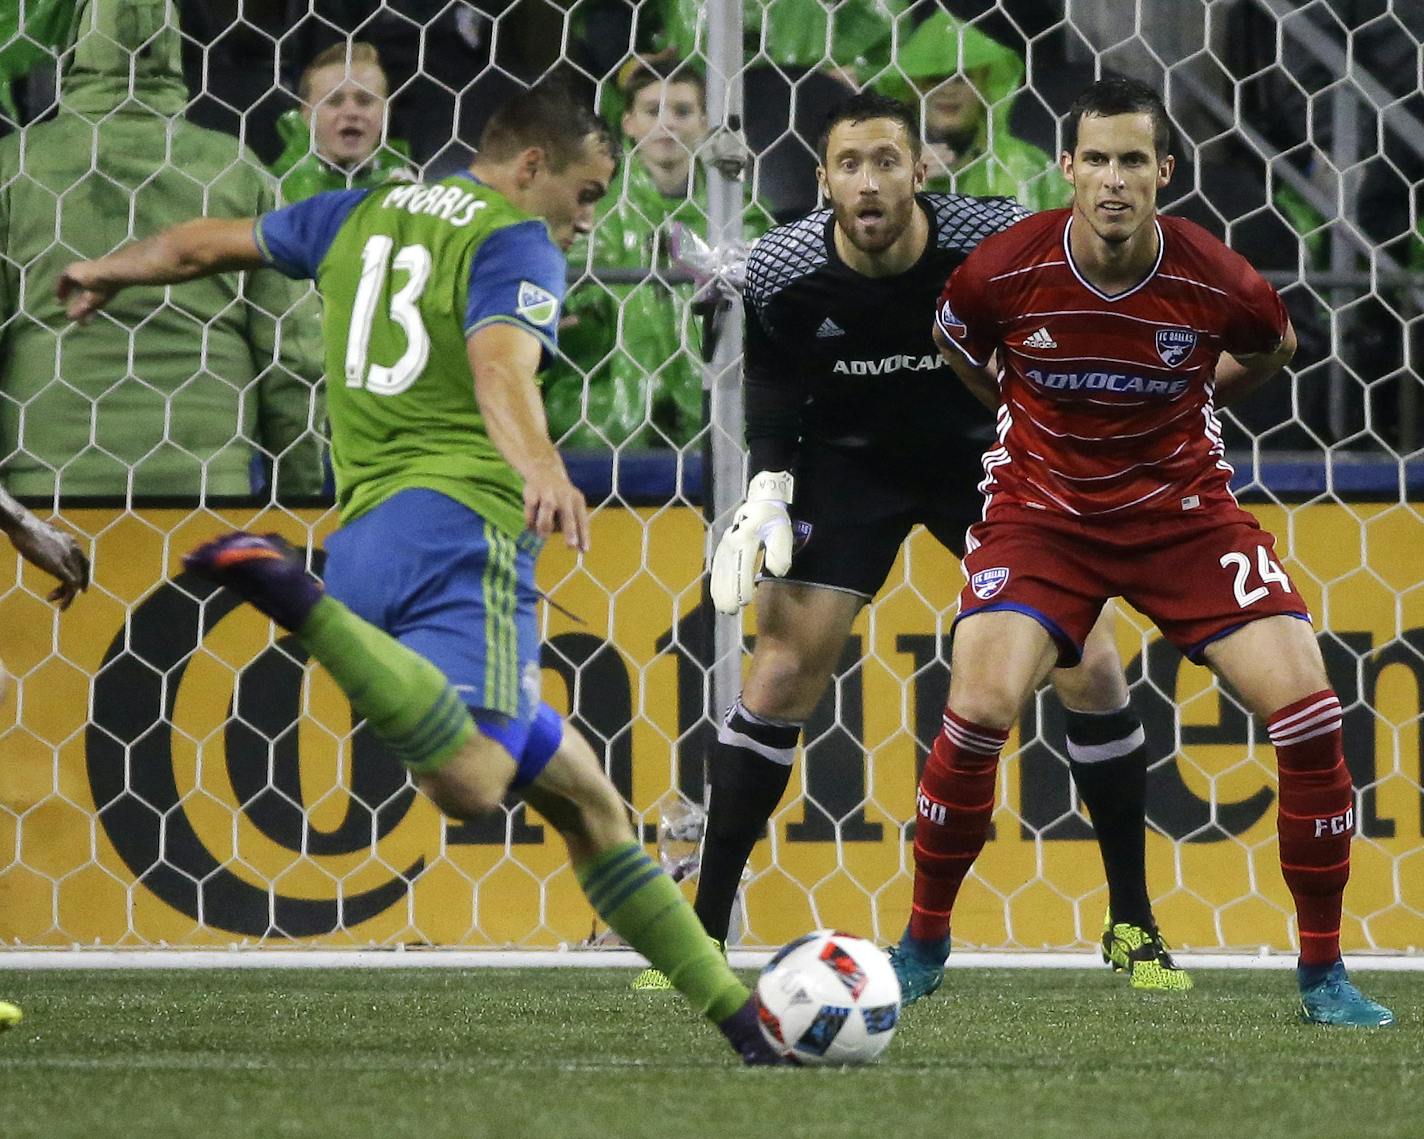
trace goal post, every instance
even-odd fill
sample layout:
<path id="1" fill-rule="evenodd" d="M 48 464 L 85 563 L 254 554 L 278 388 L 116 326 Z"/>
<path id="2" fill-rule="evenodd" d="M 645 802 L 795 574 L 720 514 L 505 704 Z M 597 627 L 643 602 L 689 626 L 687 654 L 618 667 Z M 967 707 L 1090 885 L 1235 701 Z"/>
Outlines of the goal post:
<path id="1" fill-rule="evenodd" d="M 681 221 L 722 249 L 757 232 L 757 208 L 779 222 L 815 205 L 813 117 L 837 91 L 872 81 L 926 98 L 957 77 L 985 101 L 983 155 L 1028 200 L 1051 171 L 1058 121 L 1078 84 L 1109 71 L 1164 86 L 1182 162 L 1167 207 L 1222 233 L 1282 289 L 1303 344 L 1294 369 L 1225 420 L 1242 500 L 1279 539 L 1283 562 L 1317 618 L 1329 676 L 1341 699 L 1358 826 L 1342 941 L 1347 952 L 1407 955 L 1424 943 L 1424 441 L 1417 351 L 1424 244 L 1415 201 L 1424 182 L 1424 116 L 1397 88 L 1397 52 L 1424 42 L 1420 19 L 1397 2 L 1350 22 L 1321 4 L 949 0 L 919 24 L 898 0 L 761 0 L 484 8 L 434 3 L 426 25 L 373 1 L 349 30 L 332 13 L 360 8 L 312 0 L 295 26 L 227 1 L 179 9 L 194 123 L 235 129 L 270 162 L 276 110 L 296 104 L 297 44 L 321 45 L 315 29 L 379 36 L 392 85 L 390 139 L 410 126 L 411 163 L 437 175 L 467 149 L 486 94 L 563 64 L 608 114 L 626 103 L 627 57 L 691 56 L 707 89 L 705 156 L 741 131 L 755 157 L 742 180 L 707 164 L 670 208 L 621 178 L 601 218 L 620 208 L 628 260 L 575 251 L 561 391 L 575 393 L 560 437 L 595 510 L 591 552 L 579 559 L 552 542 L 541 558 L 544 696 L 587 733 L 654 850 L 661 816 L 701 801 L 713 726 L 737 691 L 754 620 L 712 617 L 703 578 L 710 536 L 741 500 L 740 305 L 730 301 L 709 324 L 691 311 L 697 284 L 668 256 L 666 222 Z M 70 371 L 83 336 L 46 309 L 54 266 L 96 209 L 143 237 L 147 222 L 93 147 L 82 177 L 33 217 L 38 169 L 18 144 L 65 117 L 63 68 L 75 57 L 37 0 L 23 0 L 13 26 L 0 19 L 0 74 L 12 77 L 0 151 L 0 416 L 7 483 L 84 540 L 95 567 L 92 587 L 62 616 L 45 604 L 46 579 L 15 556 L 0 593 L 0 648 L 11 683 L 0 712 L 0 951 L 68 948 L 546 949 L 583 944 L 598 932 L 553 830 L 516 804 L 473 824 L 441 819 L 290 636 L 182 569 L 181 553 L 226 527 L 274 530 L 320 559 L 337 519 L 329 497 L 271 498 L 272 442 L 249 412 L 314 320 L 309 298 L 280 313 L 261 368 L 242 382 L 209 366 L 241 297 L 196 323 L 187 342 L 193 374 L 163 391 L 148 369 L 156 323 L 195 320 L 179 291 L 153 297 L 155 317 L 129 320 L 104 373 Z M 962 576 L 955 558 L 918 529 L 855 627 L 831 692 L 809 721 L 791 785 L 746 879 L 741 946 L 761 950 L 821 926 L 892 940 L 909 912 L 914 785 L 946 697 L 949 629 Z M 1210 952 L 1293 952 L 1293 911 L 1276 863 L 1274 758 L 1262 725 L 1125 606 L 1117 638 L 1150 752 L 1148 877 L 1156 912 L 1174 946 Z M 1097 943 L 1106 902 L 1102 865 L 1067 772 L 1061 707 L 1043 694 L 1027 710 L 1005 752 L 990 840 L 956 906 L 956 946 L 993 953 L 1082 951 Z M 234 386 L 230 445 L 252 459 L 254 494 L 217 493 L 218 450 L 196 451 L 181 392 Z M 127 452 L 102 492 L 71 493 L 67 479 L 95 454 L 116 454 L 108 420 L 128 397 L 157 417 L 153 448 Z M 213 486 L 141 492 L 154 453 L 187 453 Z M 959 65 L 941 77 L 923 69 L 914 35 L 935 21 Z M 930 156 L 969 193 L 980 184 L 939 136 Z M 671 412 L 681 382 L 706 399 L 710 417 L 691 425 Z M 449 136 L 431 140 L 419 98 L 449 101 Z M 655 352 L 644 334 L 665 319 L 677 339 Z M 622 392 L 635 422 L 615 422 L 607 392 Z M 77 427 L 55 431 L 58 395 Z M 35 491 L 45 469 L 59 488 Z"/>

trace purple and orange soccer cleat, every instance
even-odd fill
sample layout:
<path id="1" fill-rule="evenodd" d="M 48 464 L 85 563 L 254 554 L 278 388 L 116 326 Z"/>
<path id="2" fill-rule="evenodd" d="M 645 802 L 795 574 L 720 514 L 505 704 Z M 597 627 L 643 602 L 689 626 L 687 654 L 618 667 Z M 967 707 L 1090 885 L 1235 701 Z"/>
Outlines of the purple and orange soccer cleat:
<path id="1" fill-rule="evenodd" d="M 737 1011 L 720 1023 L 718 1027 L 737 1052 L 745 1066 L 799 1066 L 796 1061 L 773 1047 L 764 1034 L 759 1023 L 760 1003 L 754 993 Z"/>
<path id="2" fill-rule="evenodd" d="M 277 534 L 258 535 L 236 530 L 206 543 L 183 556 L 184 566 L 203 578 L 228 588 L 287 630 L 295 632 L 302 626 L 322 594 L 322 585 L 307 573 L 303 554 Z"/>

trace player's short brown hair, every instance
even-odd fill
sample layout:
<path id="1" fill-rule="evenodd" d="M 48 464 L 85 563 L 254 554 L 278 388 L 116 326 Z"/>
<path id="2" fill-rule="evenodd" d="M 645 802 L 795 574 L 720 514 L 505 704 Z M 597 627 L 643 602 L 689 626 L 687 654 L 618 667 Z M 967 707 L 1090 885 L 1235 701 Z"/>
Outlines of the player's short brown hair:
<path id="1" fill-rule="evenodd" d="M 374 45 L 363 41 L 353 41 L 348 44 L 344 41 L 333 44 L 319 53 L 308 63 L 299 80 L 298 95 L 304 103 L 309 101 L 315 72 L 329 66 L 338 65 L 350 68 L 358 64 L 372 64 L 380 70 L 385 77 L 385 71 L 377 49 Z"/>
<path id="2" fill-rule="evenodd" d="M 543 149 L 553 170 L 561 170 L 580 156 L 589 137 L 594 136 L 594 146 L 605 151 L 617 161 L 621 154 L 610 129 L 588 104 L 577 98 L 568 82 L 557 77 L 543 80 L 526 91 L 511 96 L 495 110 L 483 128 L 478 145 L 479 159 L 496 162 L 506 161 L 533 145 Z"/>
<path id="3" fill-rule="evenodd" d="M 832 107 L 825 117 L 817 138 L 816 152 L 822 167 L 826 165 L 830 135 L 834 128 L 841 123 L 857 123 L 874 119 L 890 119 L 901 124 L 905 128 L 913 160 L 918 161 L 921 151 L 921 142 L 917 116 L 910 106 L 900 101 L 872 91 L 866 91 L 848 97 Z"/>
<path id="4" fill-rule="evenodd" d="M 1064 145 L 1067 153 L 1076 153 L 1080 120 L 1086 115 L 1102 117 L 1145 113 L 1152 117 L 1155 156 L 1160 160 L 1169 154 L 1171 142 L 1171 124 L 1163 100 L 1153 88 L 1135 79 L 1116 77 L 1096 81 L 1085 88 L 1073 101 L 1066 116 Z"/>
<path id="5" fill-rule="evenodd" d="M 677 60 L 638 60 L 627 72 L 626 76 L 620 78 L 620 87 L 630 107 L 639 92 L 655 83 L 692 85 L 697 89 L 699 97 L 705 105 L 706 97 L 706 81 L 703 75 L 688 62 Z"/>

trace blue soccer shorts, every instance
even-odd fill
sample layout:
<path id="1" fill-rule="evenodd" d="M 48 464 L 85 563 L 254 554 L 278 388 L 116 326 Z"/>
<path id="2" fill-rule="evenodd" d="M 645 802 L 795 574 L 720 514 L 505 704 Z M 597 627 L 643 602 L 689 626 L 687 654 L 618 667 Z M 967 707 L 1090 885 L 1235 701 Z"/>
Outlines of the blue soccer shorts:
<path id="1" fill-rule="evenodd" d="M 516 786 L 529 782 L 531 761 L 540 771 L 562 736 L 557 714 L 540 702 L 539 639 L 534 568 L 539 543 L 528 534 L 517 540 L 491 525 L 472 509 L 435 490 L 405 489 L 332 534 L 326 541 L 325 584 L 329 595 L 437 666 L 466 703 L 482 733 L 502 744 L 521 767 Z"/>

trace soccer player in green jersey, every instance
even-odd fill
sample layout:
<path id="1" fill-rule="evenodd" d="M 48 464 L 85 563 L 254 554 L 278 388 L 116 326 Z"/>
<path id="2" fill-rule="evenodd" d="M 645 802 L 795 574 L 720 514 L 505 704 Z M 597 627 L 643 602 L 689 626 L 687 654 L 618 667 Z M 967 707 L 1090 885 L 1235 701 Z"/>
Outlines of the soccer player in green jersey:
<path id="1" fill-rule="evenodd" d="M 250 220 L 191 220 L 96 261 L 71 264 L 57 286 L 72 319 L 88 321 L 119 289 L 271 265 L 292 276 L 313 278 L 323 299 L 329 410 L 341 529 L 327 541 L 326 590 L 306 574 L 302 556 L 275 537 L 230 533 L 188 554 L 187 566 L 232 589 L 300 638 L 425 793 L 450 816 L 467 819 L 496 809 L 514 789 L 562 834 L 585 893 L 603 919 L 668 976 L 719 1027 L 747 1063 L 778 1063 L 759 1032 L 754 1001 L 711 944 L 681 893 L 636 842 L 625 807 L 584 738 L 540 699 L 534 563 L 540 544 L 558 529 L 575 549 L 588 549 L 589 511 L 549 438 L 534 374 L 553 355 L 569 243 L 588 230 L 617 163 L 608 129 L 561 86 L 546 83 L 512 99 L 490 117 L 470 171 L 440 181 L 325 193 Z"/>

